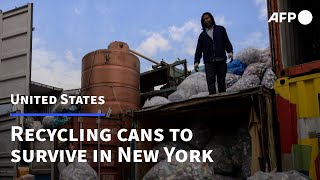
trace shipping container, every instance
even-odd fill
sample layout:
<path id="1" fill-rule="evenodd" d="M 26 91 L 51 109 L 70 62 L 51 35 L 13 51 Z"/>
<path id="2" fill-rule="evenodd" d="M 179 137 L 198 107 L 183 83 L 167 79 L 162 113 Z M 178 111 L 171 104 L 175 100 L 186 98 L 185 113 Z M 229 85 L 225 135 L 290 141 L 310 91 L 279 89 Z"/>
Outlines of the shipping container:
<path id="1" fill-rule="evenodd" d="M 285 99 L 290 101 L 291 103 L 296 104 L 297 108 L 297 115 L 302 118 L 305 117 L 311 118 L 320 116 L 320 108 L 319 104 L 320 92 L 320 73 L 316 73 L 309 75 L 301 76 L 293 78 L 283 77 L 285 78 L 279 78 L 276 82 L 274 86 L 276 93 Z"/>
<path id="2" fill-rule="evenodd" d="M 12 162 L 11 161 L 11 152 L 19 148 L 19 144 L 20 143 L 11 141 L 11 127 L 17 125 L 18 125 L 19 121 L 18 122 L 18 117 L 10 117 L 9 114 L 1 114 L 0 117 L 0 137 L 1 135 L 0 142 L 1 146 L 0 147 L 0 179 L 9 180 L 15 179 L 17 175 L 17 170 L 16 172 L 17 164 Z"/>
<path id="3" fill-rule="evenodd" d="M 190 99 L 185 101 L 156 106 L 141 110 L 134 113 L 134 121 L 133 127 L 138 129 L 139 132 L 142 129 L 155 129 L 160 128 L 165 130 L 177 128 L 177 129 L 190 128 L 191 123 L 198 122 L 204 122 L 209 126 L 213 134 L 224 133 L 226 144 L 228 137 L 232 137 L 237 129 L 244 127 L 251 135 L 251 143 L 254 150 L 251 157 L 252 159 L 250 168 L 252 174 L 259 170 L 274 169 L 281 170 L 279 148 L 279 144 L 277 132 L 277 125 L 273 100 L 274 96 L 273 91 L 267 89 L 263 87 L 258 87 L 236 92 L 230 92 L 211 95 L 207 97 Z M 141 163 L 136 163 L 132 165 L 132 179 L 140 179 L 156 164 L 143 162 Z M 134 142 L 132 146 L 136 149 L 145 149 L 149 150 L 153 149 L 158 142 L 151 141 L 138 142 Z M 170 135 L 164 132 L 165 136 L 164 141 L 171 141 Z M 252 112 L 257 115 L 257 119 L 254 120 Z M 256 134 L 252 132 L 258 132 Z"/>
<path id="4" fill-rule="evenodd" d="M 320 14 L 319 8 L 320 6 L 320 1 L 316 0 L 303 1 L 289 0 L 267 0 L 268 8 L 268 17 L 270 18 L 273 13 L 284 12 L 293 12 L 297 15 L 296 19 L 291 22 L 286 21 L 280 22 L 270 22 L 269 25 L 270 45 L 274 68 L 278 77 L 289 76 L 295 76 L 314 72 L 315 71 L 319 72 L 320 68 Z M 303 10 L 308 10 L 312 13 L 313 19 L 311 23 L 307 25 L 302 25 L 298 20 L 298 14 Z"/>
<path id="5" fill-rule="evenodd" d="M 280 129 L 281 150 L 283 161 L 283 169 L 286 170 L 293 169 L 304 172 L 314 179 L 320 178 L 319 174 L 316 173 L 319 168 L 318 158 L 319 154 L 320 126 L 320 73 L 316 73 L 314 74 L 301 76 L 293 78 L 286 77 L 280 78 L 276 81 L 275 87 L 278 117 Z"/>
<path id="6" fill-rule="evenodd" d="M 320 1 L 315 0 L 307 1 L 268 0 L 268 17 L 276 12 L 293 12 L 298 16 L 295 20 L 289 23 L 285 21 L 278 23 L 275 22 L 269 23 L 270 43 L 274 68 L 277 76 L 280 77 L 274 86 L 276 94 L 276 104 L 279 122 L 281 147 L 282 165 L 283 170 L 289 170 L 293 169 L 304 173 L 314 179 L 320 178 L 319 159 L 319 138 L 320 120 L 319 115 L 320 107 L 319 103 L 320 99 L 320 85 L 319 81 L 320 63 L 320 13 L 319 9 L 320 5 Z M 303 10 L 309 10 L 312 14 L 313 18 L 311 23 L 307 25 L 302 25 L 298 20 L 299 13 Z"/>
<path id="7" fill-rule="evenodd" d="M 50 175 L 53 168 L 54 163 L 50 162 L 49 156 L 46 156 L 46 158 L 47 162 L 34 162 L 36 161 L 31 162 L 29 166 L 30 170 L 30 174 L 37 175 Z M 54 150 L 54 142 L 50 141 L 47 141 L 41 142 L 37 140 L 30 142 L 30 150 L 49 150 L 53 152 Z M 43 134 L 42 137 L 49 139 L 49 135 L 47 134 Z M 34 157 L 36 157 L 36 153 L 35 152 Z"/>
<path id="8" fill-rule="evenodd" d="M 4 12 L 0 12 L 0 85 L 1 89 L 0 94 L 0 136 L 1 134 L 0 143 L 0 179 L 15 179 L 17 176 L 17 167 L 20 163 L 11 163 L 11 151 L 19 148 L 19 142 L 11 142 L 11 126 L 22 124 L 24 118 L 14 117 L 10 117 L 10 112 L 18 112 L 23 113 L 25 107 L 22 105 L 13 106 L 10 101 L 10 94 L 30 95 L 31 63 L 32 35 L 32 29 L 33 5 L 29 3 L 28 5 L 16 8 L 12 10 Z"/>

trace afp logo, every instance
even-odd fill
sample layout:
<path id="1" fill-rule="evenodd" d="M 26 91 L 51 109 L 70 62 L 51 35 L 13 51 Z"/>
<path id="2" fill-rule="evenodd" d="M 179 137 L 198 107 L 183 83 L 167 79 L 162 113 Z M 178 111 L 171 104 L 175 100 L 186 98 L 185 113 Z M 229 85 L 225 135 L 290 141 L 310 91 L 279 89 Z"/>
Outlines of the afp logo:
<path id="1" fill-rule="evenodd" d="M 272 22 L 278 22 L 276 23 L 286 22 L 290 23 L 297 18 L 296 13 L 292 12 L 274 12 L 271 16 L 268 21 L 269 23 Z M 310 11 L 306 10 L 302 10 L 298 15 L 298 20 L 302 25 L 306 25 L 310 24 L 313 18 L 313 17 Z"/>

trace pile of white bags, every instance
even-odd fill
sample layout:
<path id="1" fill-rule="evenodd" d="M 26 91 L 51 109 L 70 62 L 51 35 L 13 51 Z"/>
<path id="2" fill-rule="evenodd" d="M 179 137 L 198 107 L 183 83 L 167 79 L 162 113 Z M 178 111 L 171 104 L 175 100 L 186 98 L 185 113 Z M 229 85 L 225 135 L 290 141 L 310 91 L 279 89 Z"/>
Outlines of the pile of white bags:
<path id="1" fill-rule="evenodd" d="M 235 59 L 237 59 L 246 64 L 246 65 L 250 65 L 250 64 L 259 62 L 264 63 L 271 60 L 270 52 L 270 48 L 263 49 L 253 48 L 255 47 L 250 47 L 244 49 L 235 55 Z"/>
<path id="2" fill-rule="evenodd" d="M 211 168 L 209 168 L 209 164 L 204 162 L 190 162 L 190 153 L 188 153 L 188 157 L 187 161 L 183 162 L 178 162 L 175 158 L 174 156 L 171 161 L 172 162 L 167 162 L 167 160 L 165 160 L 161 161 L 151 168 L 146 174 L 143 178 L 143 180 L 176 180 L 174 179 L 181 180 L 192 180 L 196 179 L 201 180 L 213 180 L 214 178 L 214 174 Z"/>
<path id="3" fill-rule="evenodd" d="M 263 180 L 261 179 L 270 180 L 308 180 L 310 179 L 306 176 L 296 171 L 280 172 L 273 172 L 267 173 L 259 171 L 252 176 L 247 179 L 250 180 Z"/>
<path id="4" fill-rule="evenodd" d="M 153 106 L 165 104 L 170 103 L 170 102 L 167 98 L 159 96 L 154 96 L 156 97 L 153 97 L 149 100 L 148 98 L 145 102 L 143 108 L 145 108 Z"/>
<path id="5" fill-rule="evenodd" d="M 262 79 L 262 80 L 261 84 L 270 89 L 273 89 L 273 86 L 277 78 L 275 74 L 274 73 L 271 68 L 268 68 L 265 73 Z"/>
<path id="6" fill-rule="evenodd" d="M 177 91 L 169 95 L 168 99 L 170 100 L 168 101 L 175 102 L 182 101 L 190 98 L 191 96 L 196 95 L 199 93 L 208 91 L 205 73 L 201 72 L 197 72 L 197 73 L 192 74 L 185 79 L 177 88 Z"/>
<path id="7" fill-rule="evenodd" d="M 248 76 L 255 75 L 259 77 L 261 79 L 262 79 L 267 68 L 267 64 L 265 63 L 252 63 L 254 64 L 250 64 L 245 70 L 242 76 Z"/>
<path id="8" fill-rule="evenodd" d="M 59 179 L 62 180 L 98 180 L 98 176 L 94 169 L 87 163 L 85 162 L 74 162 L 72 163 L 71 163 L 63 169 L 60 175 Z"/>
<path id="9" fill-rule="evenodd" d="M 248 76 L 243 76 L 233 85 L 229 88 L 228 87 L 227 91 L 238 91 L 244 89 L 251 88 L 259 85 L 260 83 L 260 78 L 256 75 L 250 75 Z"/>
<path id="10" fill-rule="evenodd" d="M 253 48 L 247 48 L 236 54 L 235 59 L 239 59 L 243 63 L 247 65 L 242 76 L 231 73 L 226 73 L 226 85 L 227 91 L 237 91 L 258 86 L 263 85 L 268 88 L 272 89 L 275 82 L 277 78 L 273 72 L 271 68 L 272 62 L 271 64 L 270 48 L 263 49 Z M 203 72 L 195 72 L 185 79 L 177 88 L 177 90 L 168 96 L 168 101 L 165 99 L 161 99 L 157 98 L 154 102 L 147 101 L 143 107 L 149 107 L 153 105 L 163 104 L 171 102 L 176 102 L 183 101 L 189 99 L 195 98 L 204 97 L 209 95 L 208 90 L 206 78 L 206 74 Z"/>
<path id="11" fill-rule="evenodd" d="M 227 73 L 226 76 L 226 88 L 229 88 L 230 87 L 238 81 L 241 77 L 241 76 L 235 74 L 229 73 Z"/>

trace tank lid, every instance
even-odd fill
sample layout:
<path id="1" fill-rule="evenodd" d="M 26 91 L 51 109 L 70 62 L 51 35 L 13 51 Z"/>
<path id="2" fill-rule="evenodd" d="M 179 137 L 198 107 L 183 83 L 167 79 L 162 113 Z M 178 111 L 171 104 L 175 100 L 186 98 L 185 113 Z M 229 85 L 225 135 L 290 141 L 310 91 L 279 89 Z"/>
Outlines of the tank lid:
<path id="1" fill-rule="evenodd" d="M 120 51 L 129 52 L 129 47 L 127 43 L 119 41 L 115 41 L 115 42 L 110 43 L 108 47 L 109 51 L 110 50 Z"/>

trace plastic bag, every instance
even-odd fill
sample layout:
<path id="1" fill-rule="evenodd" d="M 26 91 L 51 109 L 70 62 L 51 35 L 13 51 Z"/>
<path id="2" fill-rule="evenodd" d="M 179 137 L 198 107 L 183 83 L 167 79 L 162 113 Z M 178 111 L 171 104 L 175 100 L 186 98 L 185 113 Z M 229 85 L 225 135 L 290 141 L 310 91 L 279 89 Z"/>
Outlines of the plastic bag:
<path id="1" fill-rule="evenodd" d="M 238 59 L 243 63 L 247 65 L 254 63 L 259 62 L 261 51 L 259 49 L 251 47 L 247 48 L 246 48 L 241 51 L 235 55 L 235 59 Z"/>
<path id="2" fill-rule="evenodd" d="M 296 171 L 291 170 L 293 171 L 281 172 L 275 172 L 267 173 L 259 171 L 257 172 L 252 176 L 247 179 L 249 180 L 259 180 L 263 179 L 272 180 L 308 180 L 310 179 L 306 176 Z"/>
<path id="3" fill-rule="evenodd" d="M 64 109 L 66 110 L 62 112 L 79 112 L 80 110 L 80 105 L 72 105 L 70 106 Z"/>
<path id="4" fill-rule="evenodd" d="M 229 151 L 229 147 L 223 143 L 220 143 L 217 136 L 215 136 L 211 138 L 209 142 L 205 147 L 206 150 L 213 150 L 213 151 L 210 156 L 211 156 L 214 162 L 210 163 L 209 164 L 210 168 L 214 170 L 215 173 L 220 174 L 227 175 L 234 174 L 236 170 L 236 167 L 232 161 L 231 156 Z M 220 139 L 224 139 L 222 138 L 220 138 Z"/>
<path id="5" fill-rule="evenodd" d="M 213 153 L 211 153 L 211 156 L 214 161 L 213 163 L 209 163 L 209 166 L 214 169 L 214 173 L 230 176 L 237 176 L 241 175 L 241 179 L 245 179 L 251 175 L 251 140 L 247 128 L 243 127 L 238 127 L 237 130 L 232 130 L 228 132 L 222 131 L 224 132 L 217 132 L 213 135 L 208 143 L 204 148 L 208 150 L 213 150 Z"/>
<path id="6" fill-rule="evenodd" d="M 98 180 L 98 176 L 94 169 L 87 163 L 85 162 L 73 162 L 64 168 L 60 174 L 59 180 Z"/>
<path id="7" fill-rule="evenodd" d="M 196 95 L 201 92 L 207 92 L 208 90 L 207 84 L 206 77 L 205 73 L 201 72 L 197 72 L 197 73 L 192 74 L 185 79 L 177 88 L 177 91 L 176 91 L 168 96 L 168 98 L 170 102 L 177 102 L 189 99 L 191 96 Z"/>
<path id="8" fill-rule="evenodd" d="M 65 124 L 70 121 L 71 118 L 69 117 L 64 117 L 56 116 L 58 117 L 51 116 L 47 116 L 43 118 L 42 123 L 44 128 L 47 128 L 51 129 L 56 128 L 60 126 Z"/>
<path id="9" fill-rule="evenodd" d="M 273 61 L 271 59 L 270 47 L 266 48 L 265 49 L 260 51 L 259 58 L 259 62 L 265 63 Z"/>
<path id="10" fill-rule="evenodd" d="M 172 180 L 192 180 L 196 179 L 201 180 L 209 180 L 213 179 L 213 172 L 209 167 L 208 163 L 202 162 L 190 162 L 190 153 L 188 153 L 188 157 L 187 161 L 183 162 L 177 162 L 174 156 L 171 161 L 172 162 L 167 162 L 167 160 L 165 160 L 161 161 L 151 168 L 146 174 L 143 178 L 143 180 L 155 180 L 159 179 Z M 200 159 L 202 159 L 201 156 Z"/>
<path id="11" fill-rule="evenodd" d="M 158 161 L 159 163 L 159 161 L 167 159 L 167 156 L 163 148 L 163 147 L 167 147 L 169 151 L 172 147 L 176 147 L 175 148 L 173 155 L 174 154 L 179 150 L 184 150 L 188 151 L 192 149 L 193 149 L 192 146 L 187 143 L 181 142 L 174 142 L 171 141 L 167 142 L 162 142 L 156 145 L 153 149 L 155 152 L 155 150 L 159 150 Z"/>
<path id="12" fill-rule="evenodd" d="M 33 117 L 28 117 L 24 118 L 24 128 L 29 129 L 33 129 L 37 130 L 43 127 L 40 121 L 35 120 Z"/>
<path id="13" fill-rule="evenodd" d="M 36 131 L 43 128 L 43 126 L 41 122 L 39 121 L 34 121 L 33 124 L 32 130 L 33 129 Z"/>
<path id="14" fill-rule="evenodd" d="M 174 92 L 168 96 L 168 100 L 171 102 L 177 102 L 182 101 L 188 99 L 190 94 L 194 94 L 190 91 L 192 91 L 192 89 L 187 90 L 183 89 L 179 89 L 181 90 L 178 90 Z"/>
<path id="15" fill-rule="evenodd" d="M 71 106 L 71 102 L 69 101 L 68 100 L 67 104 L 62 104 L 61 98 L 59 98 L 57 102 L 54 106 L 52 112 L 62 112 L 67 108 Z"/>
<path id="16" fill-rule="evenodd" d="M 226 81 L 225 79 L 226 83 L 226 88 L 229 88 L 230 87 L 238 81 L 241 77 L 241 76 L 235 74 L 229 73 L 227 73 L 226 76 Z"/>
<path id="17" fill-rule="evenodd" d="M 261 84 L 270 89 L 273 89 L 273 86 L 277 78 L 275 74 L 274 73 L 271 68 L 268 68 L 265 73 L 262 79 L 262 80 Z"/>
<path id="18" fill-rule="evenodd" d="M 201 92 L 195 95 L 193 95 L 188 99 L 196 98 L 205 97 L 209 95 L 209 92 Z"/>
<path id="19" fill-rule="evenodd" d="M 225 176 L 217 174 L 214 174 L 213 177 L 214 180 L 241 180 L 238 178 L 231 177 L 229 176 Z"/>
<path id="20" fill-rule="evenodd" d="M 254 63 L 260 62 L 263 63 L 271 62 L 270 48 L 269 47 L 264 49 L 260 49 L 252 47 L 244 49 L 243 50 L 236 54 L 235 58 L 239 60 L 247 65 Z"/>
<path id="21" fill-rule="evenodd" d="M 245 179 L 251 175 L 251 139 L 248 130 L 245 128 L 239 128 L 236 133 L 233 143 L 230 149 L 230 152 L 232 161 L 241 171 L 242 178 Z"/>
<path id="22" fill-rule="evenodd" d="M 228 93 L 230 91 L 237 91 L 248 88 L 255 87 L 259 85 L 260 85 L 260 78 L 258 76 L 254 75 L 249 75 L 251 76 L 243 76 L 234 84 L 229 88 L 227 89 Z"/>
<path id="23" fill-rule="evenodd" d="M 43 126 L 41 122 L 39 121 L 35 121 L 33 117 L 26 117 L 24 120 L 24 127 L 27 129 L 34 129 L 36 131 L 42 128 L 43 128 Z"/>
<path id="24" fill-rule="evenodd" d="M 170 103 L 170 102 L 167 98 L 159 96 L 154 96 L 156 97 L 152 97 L 149 101 L 149 99 L 146 100 L 144 105 L 143 108 L 154 106 L 164 104 Z"/>
<path id="25" fill-rule="evenodd" d="M 246 64 L 243 63 L 239 60 L 234 60 L 230 63 L 227 63 L 227 72 L 230 73 L 238 75 L 242 75 L 244 71 L 246 68 Z"/>
<path id="26" fill-rule="evenodd" d="M 189 95 L 188 93 L 188 98 L 193 95 L 200 93 L 198 92 L 203 92 L 208 91 L 207 83 L 206 78 L 206 77 L 205 73 L 201 72 L 197 72 L 197 73 L 192 74 L 185 79 L 182 83 L 178 85 L 177 90 L 179 90 L 183 89 L 184 90 L 190 89 L 194 90 L 190 92 L 193 92 Z"/>
<path id="27" fill-rule="evenodd" d="M 246 69 L 243 74 L 243 76 L 257 75 L 260 79 L 262 79 L 267 68 L 267 64 L 265 63 L 252 63 L 254 64 L 250 64 Z"/>
<path id="28" fill-rule="evenodd" d="M 43 118 L 42 123 L 44 128 L 49 128 L 50 129 L 54 128 L 54 119 L 53 121 L 54 117 L 55 116 L 47 116 Z"/>
<path id="29" fill-rule="evenodd" d="M 65 124 L 71 120 L 71 117 L 64 117 L 58 116 L 53 119 L 54 121 L 53 126 L 54 124 L 54 128 L 60 127 L 61 126 Z"/>
<path id="30" fill-rule="evenodd" d="M 29 129 L 33 128 L 33 124 L 34 120 L 33 117 L 27 117 L 25 118 L 24 119 L 24 127 L 28 129 Z"/>
<path id="31" fill-rule="evenodd" d="M 190 129 L 191 130 L 193 134 L 192 138 L 188 143 L 195 147 L 197 149 L 201 149 L 207 144 L 210 139 L 211 135 L 211 131 L 208 125 L 205 123 L 201 121 L 195 121 L 197 122 L 193 123 Z"/>

